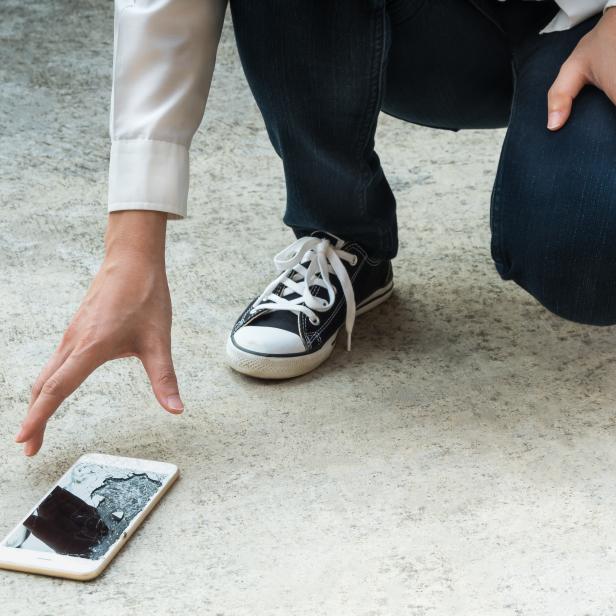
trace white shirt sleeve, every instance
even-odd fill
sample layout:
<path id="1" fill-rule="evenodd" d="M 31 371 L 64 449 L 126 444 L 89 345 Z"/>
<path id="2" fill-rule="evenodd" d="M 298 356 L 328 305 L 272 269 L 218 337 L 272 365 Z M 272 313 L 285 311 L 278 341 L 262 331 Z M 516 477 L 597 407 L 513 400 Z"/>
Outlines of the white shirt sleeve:
<path id="1" fill-rule="evenodd" d="M 109 211 L 142 209 L 167 212 L 171 218 L 186 217 L 189 176 L 189 146 L 202 119 L 214 68 L 217 48 L 224 20 L 227 0 L 115 0 L 114 56 L 110 123 L 111 148 L 109 174 Z"/>
<path id="2" fill-rule="evenodd" d="M 616 6 L 616 0 L 578 0 L 556 0 L 556 2 L 561 9 L 550 23 L 540 33 L 548 33 L 570 29 L 588 18 L 603 11 L 612 6 Z"/>

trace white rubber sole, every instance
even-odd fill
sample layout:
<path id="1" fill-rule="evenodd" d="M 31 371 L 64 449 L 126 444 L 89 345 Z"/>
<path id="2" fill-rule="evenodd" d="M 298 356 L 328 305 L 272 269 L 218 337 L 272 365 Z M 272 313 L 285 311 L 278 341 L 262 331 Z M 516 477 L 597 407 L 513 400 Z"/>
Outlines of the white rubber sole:
<path id="1" fill-rule="evenodd" d="M 316 352 L 305 355 L 286 357 L 265 356 L 248 352 L 238 348 L 229 336 L 226 347 L 227 358 L 229 366 L 236 371 L 249 376 L 262 379 L 286 379 L 296 377 L 310 372 L 327 360 L 333 351 L 339 330 Z M 386 301 L 393 294 L 393 279 L 389 285 L 376 291 L 363 302 L 356 312 L 358 316 L 376 307 Z"/>

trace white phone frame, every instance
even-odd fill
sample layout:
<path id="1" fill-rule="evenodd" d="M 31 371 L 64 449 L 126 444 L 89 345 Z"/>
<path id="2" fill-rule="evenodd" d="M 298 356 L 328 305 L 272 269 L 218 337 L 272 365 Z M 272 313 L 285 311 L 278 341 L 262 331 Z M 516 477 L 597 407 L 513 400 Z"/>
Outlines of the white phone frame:
<path id="1" fill-rule="evenodd" d="M 179 467 L 169 463 L 94 453 L 82 455 L 7 535 L 0 541 L 0 568 L 84 581 L 97 577 L 108 565 L 179 476 Z M 143 510 L 133 518 L 118 540 L 112 545 L 102 558 L 95 560 L 84 558 L 37 551 L 20 548 L 9 547 L 3 544 L 20 528 L 28 517 L 32 514 L 57 485 L 68 479 L 75 466 L 81 463 L 94 463 L 140 473 L 156 473 L 167 477 Z"/>

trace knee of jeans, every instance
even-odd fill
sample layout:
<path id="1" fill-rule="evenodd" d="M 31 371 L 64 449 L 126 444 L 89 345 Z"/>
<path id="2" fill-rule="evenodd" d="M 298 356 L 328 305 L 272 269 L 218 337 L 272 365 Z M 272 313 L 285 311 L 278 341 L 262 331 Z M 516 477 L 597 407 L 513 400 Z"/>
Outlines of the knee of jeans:
<path id="1" fill-rule="evenodd" d="M 545 70 L 528 73 L 524 84 L 519 88 L 494 187 L 492 205 L 492 252 L 498 270 L 503 278 L 515 281 L 555 314 L 576 322 L 595 325 L 616 325 L 616 169 L 613 162 L 616 156 L 616 141 L 613 136 L 616 126 L 613 105 L 605 95 L 597 89 L 585 88 L 576 100 L 572 115 L 562 131 L 551 133 L 545 129 L 546 106 L 537 93 L 545 87 Z M 534 73 L 537 83 L 530 78 Z"/>
<path id="2" fill-rule="evenodd" d="M 577 323 L 602 326 L 616 324 L 616 242 L 611 242 L 604 229 L 596 228 L 592 225 L 578 224 L 574 226 L 565 219 L 552 226 L 545 225 L 543 221 L 529 221 L 521 228 L 517 225 L 504 225 L 502 242 L 504 257 L 495 263 L 503 278 L 512 280 L 532 295 L 546 308 L 558 316 Z"/>

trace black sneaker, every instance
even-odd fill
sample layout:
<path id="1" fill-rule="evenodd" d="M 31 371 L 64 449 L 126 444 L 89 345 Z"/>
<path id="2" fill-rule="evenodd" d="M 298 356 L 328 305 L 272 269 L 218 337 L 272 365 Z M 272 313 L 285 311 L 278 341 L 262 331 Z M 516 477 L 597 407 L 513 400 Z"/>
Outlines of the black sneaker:
<path id="1" fill-rule="evenodd" d="M 345 324 L 348 350 L 355 317 L 379 305 L 392 295 L 393 281 L 391 261 L 370 259 L 359 244 L 341 240 L 329 234 L 322 234 L 300 238 L 273 259 L 280 274 L 246 309 L 235 324 L 227 343 L 227 354 L 230 366 L 237 371 L 255 377 L 267 379 L 291 378 L 311 371 L 327 359 L 333 350 L 338 332 Z"/>

